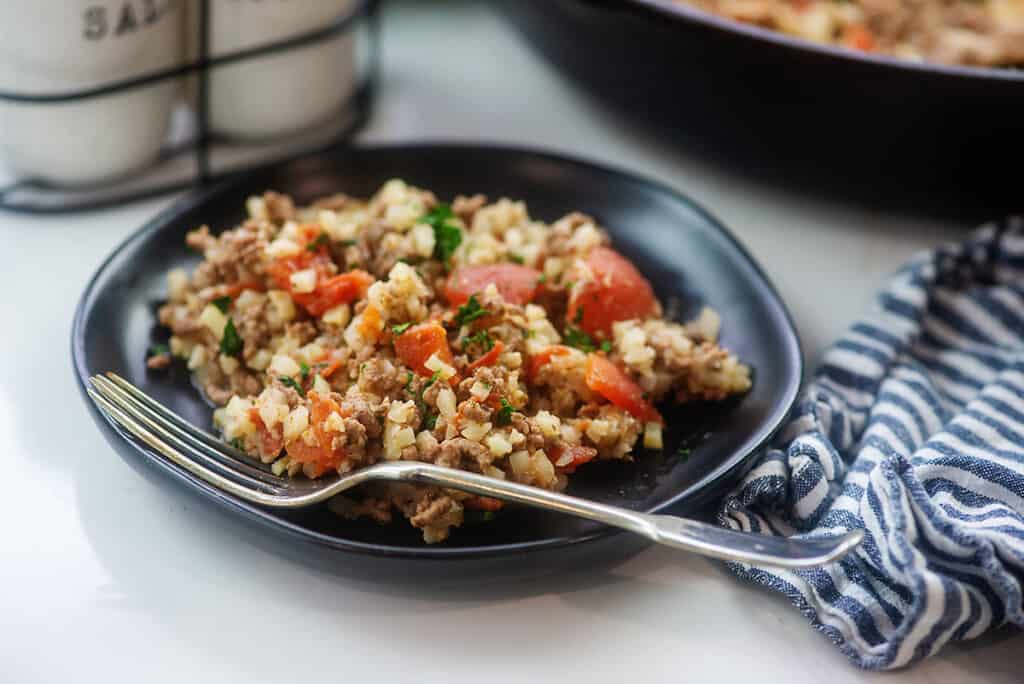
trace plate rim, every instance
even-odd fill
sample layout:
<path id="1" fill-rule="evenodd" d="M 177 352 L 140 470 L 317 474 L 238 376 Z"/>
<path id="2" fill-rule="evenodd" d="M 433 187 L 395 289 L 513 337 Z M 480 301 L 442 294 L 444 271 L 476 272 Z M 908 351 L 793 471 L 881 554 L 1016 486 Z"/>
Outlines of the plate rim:
<path id="1" fill-rule="evenodd" d="M 423 560 L 455 560 L 500 557 L 582 545 L 624 532 L 609 527 L 583 535 L 481 546 L 457 547 L 426 545 L 420 548 L 357 541 L 328 535 L 271 515 L 271 511 L 229 495 L 151 452 L 107 417 L 87 394 L 89 373 L 85 358 L 84 330 L 86 314 L 94 302 L 97 285 L 115 259 L 134 244 L 165 227 L 177 217 L 207 201 L 246 183 L 251 177 L 281 169 L 302 160 L 335 155 L 401 151 L 423 153 L 439 151 L 511 155 L 588 168 L 607 175 L 620 182 L 646 187 L 688 207 L 723 237 L 756 274 L 774 306 L 770 316 L 782 323 L 785 351 L 792 370 L 775 411 L 744 445 L 690 485 L 643 513 L 656 513 L 689 501 L 699 501 L 715 483 L 743 467 L 780 430 L 797 401 L 805 372 L 800 338 L 788 308 L 762 267 L 725 225 L 695 200 L 665 183 L 627 169 L 565 153 L 499 142 L 471 142 L 441 139 L 336 145 L 290 159 L 263 165 L 204 188 L 188 192 L 122 239 L 93 271 L 77 303 L 70 332 L 72 366 L 81 395 L 101 431 L 104 426 L 140 456 L 142 465 L 157 466 L 221 506 L 239 514 L 245 519 L 302 542 L 338 551 L 378 557 Z"/>

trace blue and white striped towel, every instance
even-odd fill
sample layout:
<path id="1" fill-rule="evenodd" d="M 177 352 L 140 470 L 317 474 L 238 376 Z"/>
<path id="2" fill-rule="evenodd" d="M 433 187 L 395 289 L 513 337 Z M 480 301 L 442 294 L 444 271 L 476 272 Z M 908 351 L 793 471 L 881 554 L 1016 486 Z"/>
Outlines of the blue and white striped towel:
<path id="1" fill-rule="evenodd" d="M 919 256 L 902 268 L 879 297 L 877 310 L 856 325 L 829 350 L 786 427 L 722 508 L 719 521 L 732 528 L 782 535 L 818 536 L 859 528 L 867 530 L 864 544 L 846 559 L 821 570 L 786 571 L 731 564 L 739 576 L 783 593 L 856 664 L 869 669 L 898 668 L 930 655 L 951 640 L 970 639 L 1007 622 L 1023 627 L 1022 588 L 1024 581 L 1024 219 L 1013 219 L 981 229 L 964 243 L 947 246 Z"/>

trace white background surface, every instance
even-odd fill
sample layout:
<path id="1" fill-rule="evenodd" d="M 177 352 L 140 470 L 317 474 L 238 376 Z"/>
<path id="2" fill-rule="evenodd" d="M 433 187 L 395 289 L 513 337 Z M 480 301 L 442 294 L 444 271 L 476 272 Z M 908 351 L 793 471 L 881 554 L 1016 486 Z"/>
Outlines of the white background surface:
<path id="1" fill-rule="evenodd" d="M 8 250 L 0 302 L 0 453 L 7 475 L 0 500 L 0 682 L 137 682 L 385 681 L 403 679 L 458 682 L 568 681 L 848 683 L 883 679 L 855 669 L 784 600 L 739 582 L 711 563 L 669 550 L 649 549 L 619 567 L 561 578 L 552 585 L 437 592 L 428 586 L 397 588 L 360 584 L 320 573 L 238 539 L 234 524 L 144 480 L 111 452 L 88 417 L 72 378 L 67 344 L 73 308 L 90 274 L 115 245 L 172 200 L 168 198 L 98 213 L 45 219 L 0 214 L 0 240 Z M 963 234 L 966 225 L 909 219 L 751 184 L 624 127 L 540 60 L 482 3 L 408 3 L 388 11 L 385 90 L 366 140 L 445 138 L 501 140 L 545 147 L 610 162 L 660 179 L 693 196 L 729 225 L 763 265 L 794 312 L 810 360 L 862 310 L 885 275 L 916 250 Z M 1024 637 L 1005 628 L 970 644 L 950 646 L 939 656 L 886 680 L 911 683 L 1020 682 L 1024 676 Z"/>

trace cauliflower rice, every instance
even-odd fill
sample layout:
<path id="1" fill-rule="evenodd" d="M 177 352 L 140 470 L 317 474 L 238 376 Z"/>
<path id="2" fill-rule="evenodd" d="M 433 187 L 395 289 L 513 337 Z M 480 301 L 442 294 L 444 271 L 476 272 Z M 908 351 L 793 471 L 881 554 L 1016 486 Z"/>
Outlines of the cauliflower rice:
<path id="1" fill-rule="evenodd" d="M 490 204 L 483 196 L 456 197 L 449 207 L 429 192 L 392 179 L 366 202 L 339 194 L 300 208 L 287 196 L 271 192 L 247 201 L 248 220 L 215 237 L 205 225 L 187 235 L 187 243 L 205 257 L 191 275 L 178 269 L 168 274 L 168 302 L 159 310 L 159 321 L 171 331 L 168 351 L 149 357 L 152 369 L 181 358 L 216 409 L 214 420 L 224 439 L 283 474 L 310 477 L 346 472 L 384 460 L 415 460 L 456 468 L 560 491 L 575 469 L 594 459 L 632 459 L 635 448 L 661 449 L 663 420 L 654 405 L 664 401 L 721 400 L 750 388 L 750 370 L 717 343 L 719 318 L 710 308 L 687 325 L 666 320 L 649 284 L 629 262 L 610 248 L 608 235 L 591 217 L 575 212 L 549 225 L 531 218 L 524 203 L 503 198 Z M 378 483 L 331 502 L 333 511 L 389 523 L 396 511 L 422 530 L 425 542 L 443 541 L 469 510 L 497 511 L 501 501 L 423 485 Z"/>

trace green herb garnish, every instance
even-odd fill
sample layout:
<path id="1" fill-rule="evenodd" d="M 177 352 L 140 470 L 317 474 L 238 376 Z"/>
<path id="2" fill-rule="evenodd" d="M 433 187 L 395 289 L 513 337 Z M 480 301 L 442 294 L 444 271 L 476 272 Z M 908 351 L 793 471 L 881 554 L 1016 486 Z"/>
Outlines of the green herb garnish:
<path id="1" fill-rule="evenodd" d="M 607 340 L 601 342 L 599 346 L 600 350 L 606 353 L 610 353 L 613 347 L 611 342 Z"/>
<path id="2" fill-rule="evenodd" d="M 574 324 L 578 324 L 582 322 L 583 317 L 584 313 L 584 307 L 580 306 L 577 310 L 572 321 Z"/>
<path id="3" fill-rule="evenodd" d="M 406 323 L 394 325 L 392 327 L 392 332 L 396 335 L 400 335 L 404 333 L 412 324 L 411 322 L 406 322 Z"/>
<path id="4" fill-rule="evenodd" d="M 475 295 L 471 295 L 466 303 L 458 308 L 455 320 L 456 325 L 461 326 L 472 322 L 489 314 L 490 312 L 482 307 Z"/>
<path id="5" fill-rule="evenodd" d="M 357 240 L 355 239 L 347 239 L 345 240 L 340 241 L 340 245 L 347 247 L 353 246 L 357 244 Z"/>
<path id="6" fill-rule="evenodd" d="M 310 242 L 306 246 L 307 251 L 312 252 L 318 251 L 321 246 L 327 245 L 329 238 L 326 232 L 321 232 Z"/>
<path id="7" fill-rule="evenodd" d="M 300 362 L 300 373 L 303 380 L 307 379 L 310 373 L 310 367 L 304 362 Z"/>
<path id="8" fill-rule="evenodd" d="M 538 285 L 542 285 L 546 283 L 547 282 L 547 278 L 546 274 L 542 274 L 537 278 L 536 283 Z"/>
<path id="9" fill-rule="evenodd" d="M 494 346 L 494 341 L 489 332 L 485 330 L 481 330 L 469 336 L 463 338 L 462 342 L 463 348 L 465 348 L 473 344 L 478 344 L 486 351 L 491 351 Z"/>
<path id="10" fill-rule="evenodd" d="M 161 356 L 169 354 L 169 349 L 167 345 L 163 344 L 156 344 L 149 347 L 148 354 L 150 357 Z"/>
<path id="11" fill-rule="evenodd" d="M 458 225 L 452 221 L 455 217 L 449 205 L 440 202 L 434 209 L 418 219 L 418 223 L 430 225 L 434 231 L 435 243 L 433 257 L 447 264 L 462 241 L 462 232 Z"/>
<path id="12" fill-rule="evenodd" d="M 519 264 L 524 264 L 525 260 L 523 256 L 515 254 L 508 254 L 507 257 L 509 261 Z"/>
<path id="13" fill-rule="evenodd" d="M 438 415 L 433 413 L 429 412 L 429 408 L 423 397 L 425 390 L 435 383 L 440 377 L 440 371 L 435 371 L 432 375 L 421 387 L 414 397 L 414 401 L 420 414 L 423 418 L 423 427 L 429 430 L 433 430 L 435 426 Z M 407 390 L 412 383 L 412 373 L 410 373 L 406 385 Z"/>
<path id="14" fill-rule="evenodd" d="M 689 457 L 691 453 L 691 451 L 689 448 L 681 447 L 675 452 L 677 456 L 682 459 Z"/>
<path id="15" fill-rule="evenodd" d="M 230 441 L 230 445 L 234 448 L 240 451 L 244 451 L 244 446 L 243 442 L 240 437 L 235 437 Z"/>
<path id="16" fill-rule="evenodd" d="M 282 376 L 277 379 L 283 384 L 295 390 L 301 397 L 305 398 L 305 391 L 301 385 L 293 378 L 286 376 Z"/>
<path id="17" fill-rule="evenodd" d="M 407 392 L 409 392 L 414 376 L 414 374 L 409 370 L 407 374 L 407 379 L 403 389 Z"/>
<path id="18" fill-rule="evenodd" d="M 242 352 L 243 346 L 243 342 L 231 318 L 228 318 L 219 345 L 221 353 L 230 356 L 236 356 Z"/>
<path id="19" fill-rule="evenodd" d="M 570 325 L 565 328 L 563 336 L 563 341 L 565 345 L 577 348 L 585 352 L 594 352 L 597 348 L 590 336 L 575 326 Z"/>
<path id="20" fill-rule="evenodd" d="M 492 511 L 484 511 L 481 516 L 481 520 L 485 522 L 493 520 L 495 517 L 495 513 Z"/>
<path id="21" fill-rule="evenodd" d="M 515 410 L 513 406 L 503 397 L 501 400 L 501 407 L 495 415 L 495 424 L 501 426 L 511 424 L 512 415 Z"/>
<path id="22" fill-rule="evenodd" d="M 232 300 L 230 296 L 224 296 L 213 299 L 211 303 L 223 313 L 227 313 L 231 304 Z"/>

